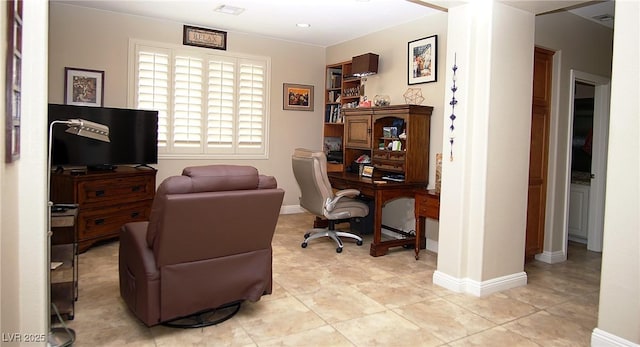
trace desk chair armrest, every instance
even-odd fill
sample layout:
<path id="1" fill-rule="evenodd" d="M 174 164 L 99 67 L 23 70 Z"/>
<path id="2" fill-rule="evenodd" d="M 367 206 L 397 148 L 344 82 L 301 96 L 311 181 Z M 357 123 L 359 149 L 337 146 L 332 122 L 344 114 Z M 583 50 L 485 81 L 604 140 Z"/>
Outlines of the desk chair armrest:
<path id="1" fill-rule="evenodd" d="M 325 203 L 325 209 L 330 212 L 331 211 L 335 208 L 335 206 L 342 197 L 347 197 L 352 198 L 358 196 L 360 193 L 360 191 L 356 189 L 343 189 L 345 190 L 340 190 L 336 192 L 334 197 L 332 198 L 327 198 L 326 202 Z"/>

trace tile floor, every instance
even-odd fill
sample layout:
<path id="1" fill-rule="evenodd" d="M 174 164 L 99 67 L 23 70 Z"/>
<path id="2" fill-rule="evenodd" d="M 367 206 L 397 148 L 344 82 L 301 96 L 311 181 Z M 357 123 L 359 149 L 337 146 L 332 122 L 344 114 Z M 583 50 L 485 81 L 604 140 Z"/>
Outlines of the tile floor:
<path id="1" fill-rule="evenodd" d="M 177 329 L 160 326 L 149 328 L 140 323 L 129 311 L 119 296 L 117 264 L 118 241 L 93 247 L 79 257 L 79 297 L 74 320 L 67 323 L 77 334 L 76 346 L 387 346 L 589 346 L 591 333 L 597 322 L 598 299 L 601 258 L 599 253 L 590 252 L 582 245 L 570 244 L 568 261 L 554 265 L 533 261 L 525 266 L 529 284 L 481 298 L 451 292 L 431 283 L 437 260 L 436 254 L 423 251 L 419 262 L 414 259 L 412 250 L 393 248 L 386 256 L 374 258 L 368 255 L 371 236 L 366 236 L 363 247 L 346 240 L 343 253 L 337 255 L 333 242 L 327 239 L 315 240 L 305 250 L 300 247 L 302 236 L 314 219 L 310 214 L 281 215 L 273 241 L 273 294 L 255 303 L 245 303 L 235 317 L 218 325 L 200 329 Z"/>

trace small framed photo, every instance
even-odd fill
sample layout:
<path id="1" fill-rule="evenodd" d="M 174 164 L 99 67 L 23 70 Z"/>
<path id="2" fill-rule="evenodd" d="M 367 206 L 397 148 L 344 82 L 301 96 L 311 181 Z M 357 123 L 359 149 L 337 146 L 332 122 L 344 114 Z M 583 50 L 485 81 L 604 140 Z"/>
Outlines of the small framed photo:
<path id="1" fill-rule="evenodd" d="M 104 71 L 65 67 L 64 104 L 71 105 L 99 107 L 104 107 Z"/>
<path id="2" fill-rule="evenodd" d="M 216 30 L 196 27 L 184 25 L 183 30 L 183 44 L 188 45 L 222 50 L 226 50 L 227 46 L 227 32 Z"/>
<path id="3" fill-rule="evenodd" d="M 408 43 L 408 84 L 410 85 L 422 83 L 435 82 L 437 81 L 437 35 L 427 37 L 412 41 Z"/>
<path id="4" fill-rule="evenodd" d="M 312 85 L 293 84 L 289 83 L 283 83 L 283 110 L 314 111 L 314 86 Z"/>
<path id="5" fill-rule="evenodd" d="M 373 176 L 374 166 L 368 165 L 364 165 L 362 172 L 362 176 L 365 177 L 371 178 Z"/>

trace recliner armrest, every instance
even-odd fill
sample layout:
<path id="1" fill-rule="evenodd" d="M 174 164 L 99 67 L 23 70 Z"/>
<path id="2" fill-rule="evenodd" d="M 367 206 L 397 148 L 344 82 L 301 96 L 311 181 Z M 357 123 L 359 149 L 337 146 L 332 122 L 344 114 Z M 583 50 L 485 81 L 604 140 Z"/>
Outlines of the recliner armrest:
<path id="1" fill-rule="evenodd" d="M 335 206 L 342 197 L 347 197 L 352 198 L 357 196 L 360 195 L 360 191 L 356 189 L 343 189 L 345 190 L 340 190 L 336 192 L 334 197 L 332 198 L 327 198 L 327 200 L 325 203 L 325 209 L 328 211 L 332 211 L 335 207 Z"/>

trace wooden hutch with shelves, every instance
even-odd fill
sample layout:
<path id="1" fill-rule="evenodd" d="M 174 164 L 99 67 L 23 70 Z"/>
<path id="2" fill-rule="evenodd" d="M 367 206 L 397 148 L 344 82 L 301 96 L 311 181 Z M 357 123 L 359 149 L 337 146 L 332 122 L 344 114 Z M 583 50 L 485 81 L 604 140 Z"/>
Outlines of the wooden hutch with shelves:
<path id="1" fill-rule="evenodd" d="M 374 176 L 380 177 L 386 174 L 404 176 L 404 181 L 408 183 L 427 183 L 428 177 L 430 130 L 430 118 L 434 107 L 415 105 L 395 105 L 378 107 L 347 109 L 343 109 L 344 117 L 344 163 L 351 163 L 360 156 L 364 154 L 369 156 L 375 169 Z M 349 169 L 348 165 L 344 167 L 345 171 Z"/>
<path id="2" fill-rule="evenodd" d="M 351 61 L 332 64 L 326 66 L 325 100 L 325 116 L 323 130 L 323 140 L 326 147 L 327 142 L 340 143 L 340 150 L 344 150 L 344 127 L 343 110 L 349 108 L 353 108 L 358 105 L 362 92 L 360 84 L 360 78 L 352 76 L 351 71 Z M 344 170 L 344 156 L 339 153 L 328 158 L 327 168 L 329 172 L 339 172 Z"/>

